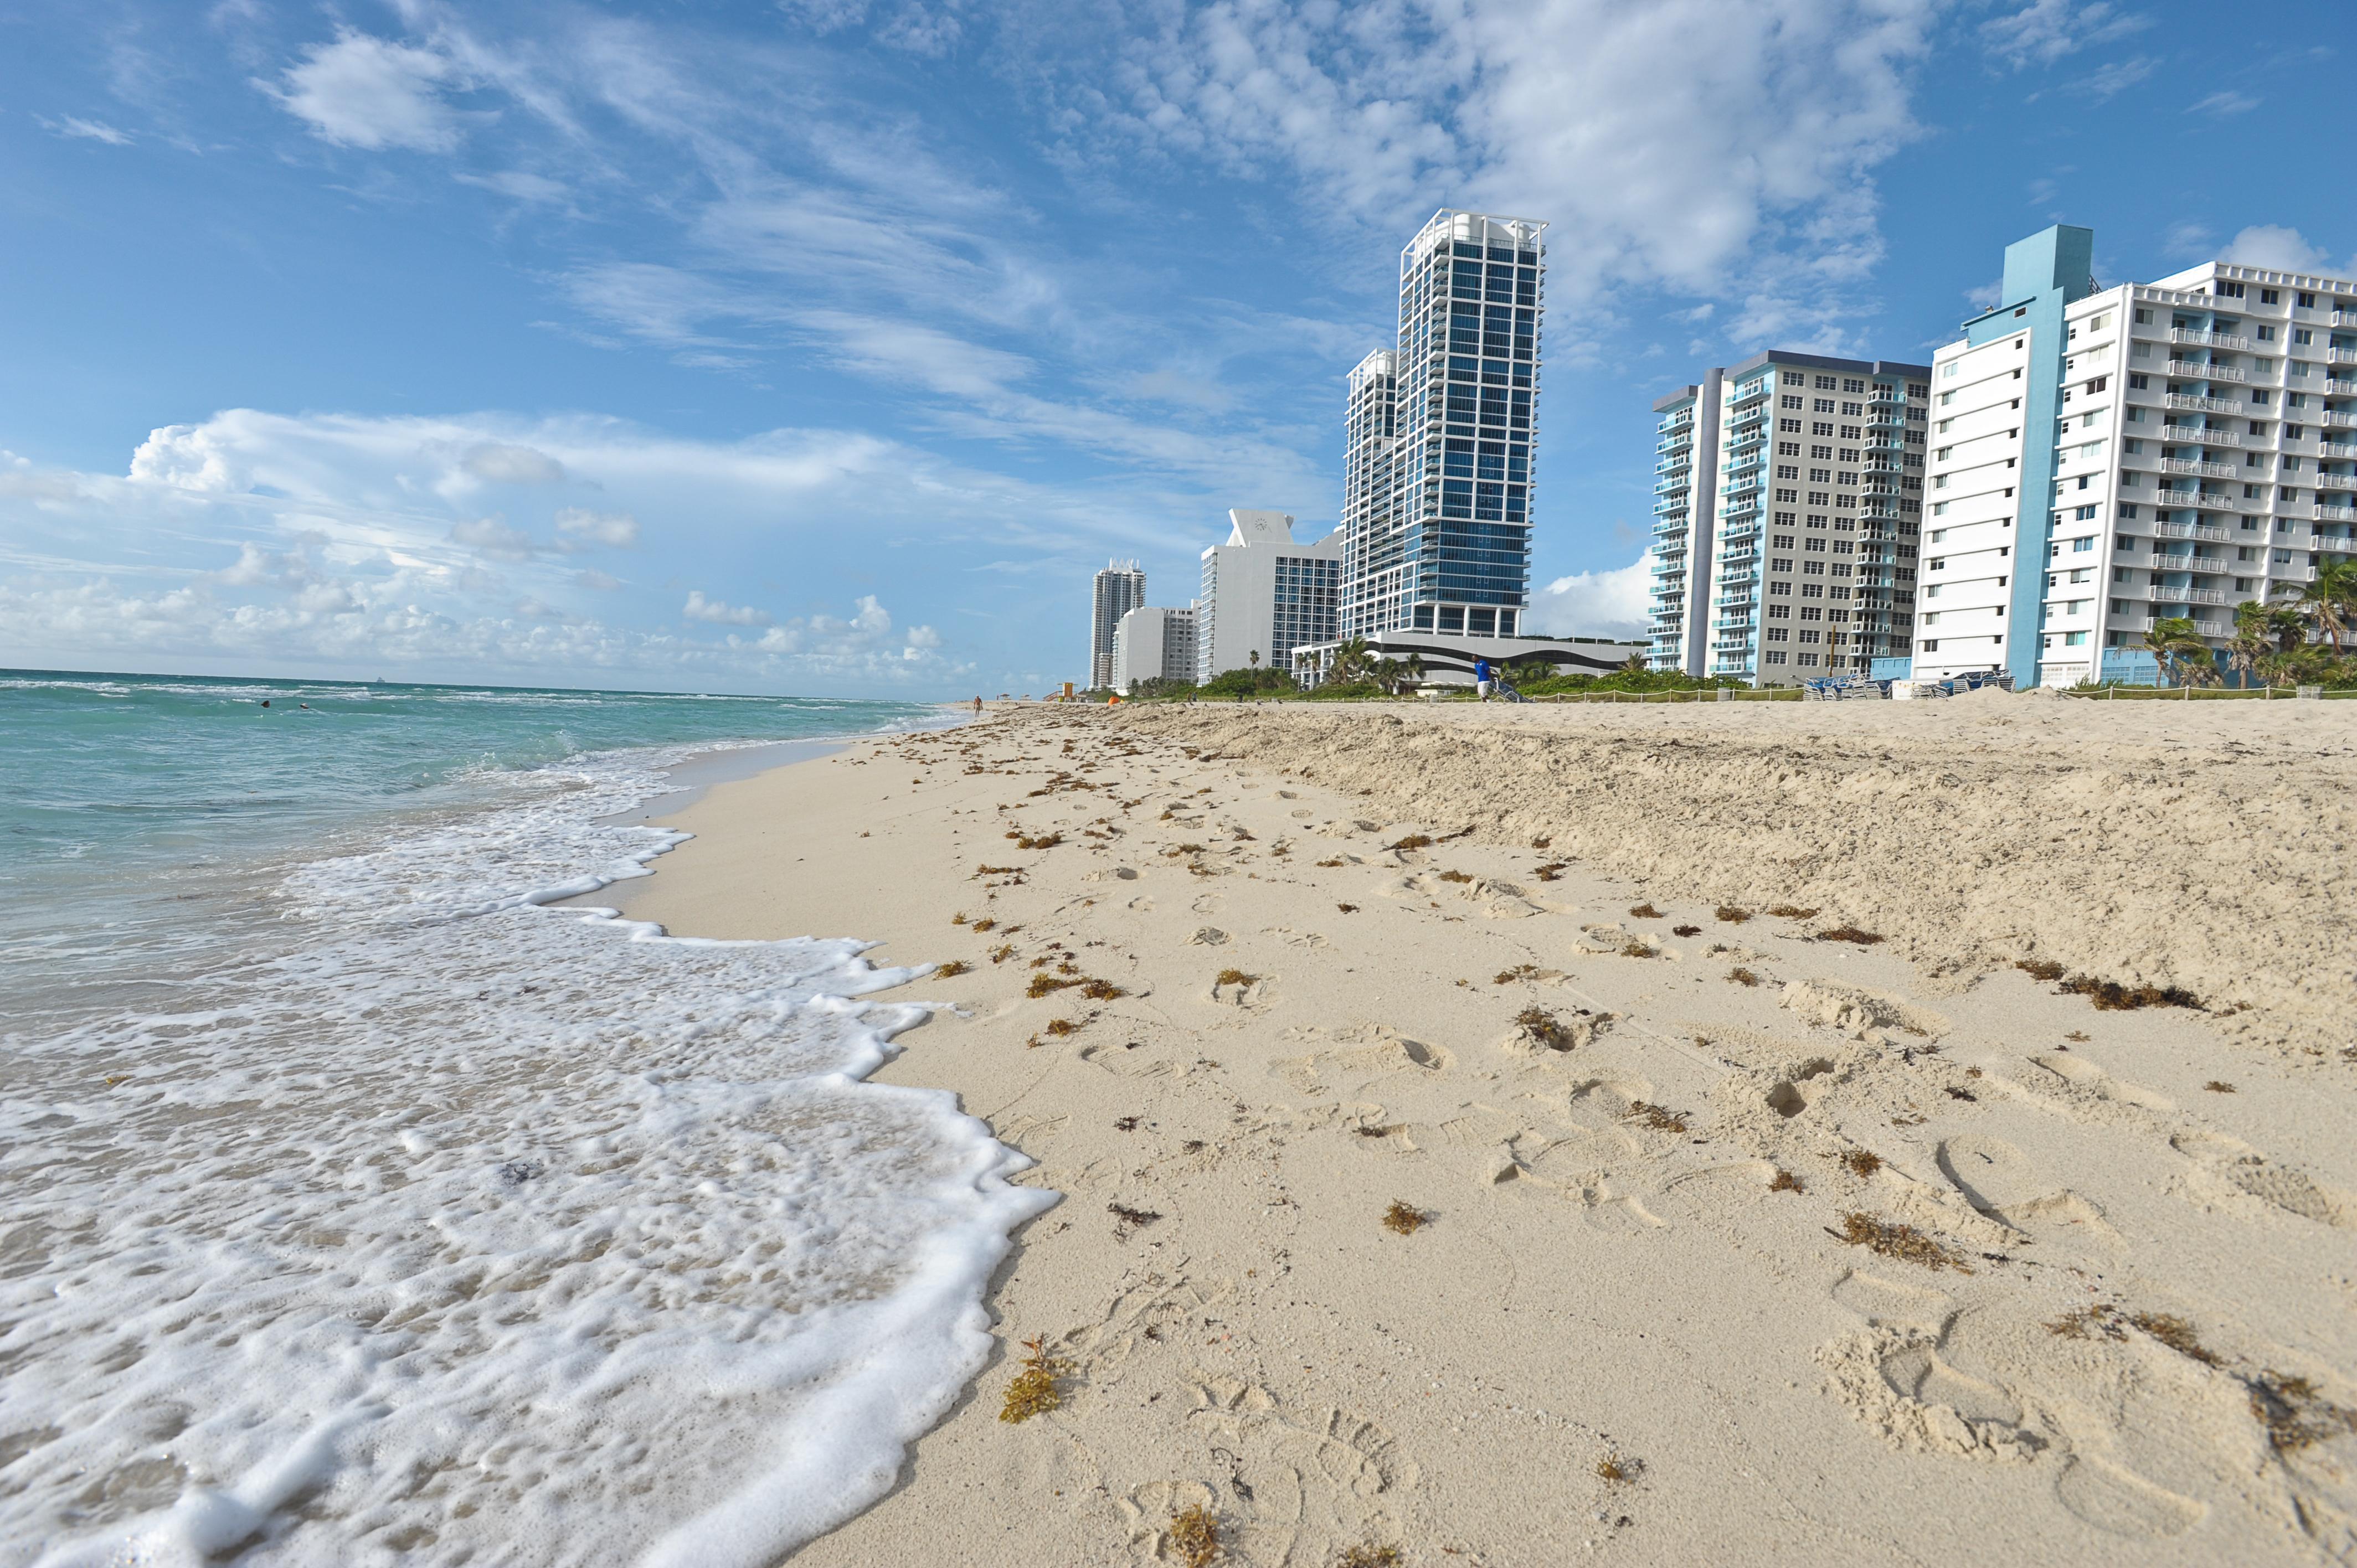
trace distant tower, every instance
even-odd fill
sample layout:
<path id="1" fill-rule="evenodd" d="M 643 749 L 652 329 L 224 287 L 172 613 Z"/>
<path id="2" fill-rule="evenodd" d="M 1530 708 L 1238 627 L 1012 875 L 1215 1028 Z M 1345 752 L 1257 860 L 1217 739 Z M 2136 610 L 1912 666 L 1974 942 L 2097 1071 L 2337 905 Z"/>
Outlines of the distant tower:
<path id="1" fill-rule="evenodd" d="M 1401 254 L 1397 344 L 1363 360 L 1350 377 L 1340 636 L 1407 629 L 1462 635 L 1518 635 L 1528 596 L 1544 222 L 1443 209 L 1426 224 Z"/>
<path id="2" fill-rule="evenodd" d="M 1091 688 L 1101 690 L 1113 685 L 1116 630 L 1124 615 L 1145 605 L 1146 576 L 1136 561 L 1126 562 L 1113 561 L 1094 576 L 1090 673 Z"/>

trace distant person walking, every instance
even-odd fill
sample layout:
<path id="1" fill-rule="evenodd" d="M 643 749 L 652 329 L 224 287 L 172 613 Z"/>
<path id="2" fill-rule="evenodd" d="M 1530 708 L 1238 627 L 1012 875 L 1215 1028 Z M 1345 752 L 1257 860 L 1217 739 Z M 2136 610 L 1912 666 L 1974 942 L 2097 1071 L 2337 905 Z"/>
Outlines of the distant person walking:
<path id="1" fill-rule="evenodd" d="M 973 700 L 973 711 L 976 716 L 981 716 L 984 707 L 983 700 L 977 693 Z"/>
<path id="2" fill-rule="evenodd" d="M 1485 657 L 1477 658 L 1474 669 L 1476 691 L 1480 700 L 1485 702 L 1490 700 L 1495 679 L 1494 668 Z"/>

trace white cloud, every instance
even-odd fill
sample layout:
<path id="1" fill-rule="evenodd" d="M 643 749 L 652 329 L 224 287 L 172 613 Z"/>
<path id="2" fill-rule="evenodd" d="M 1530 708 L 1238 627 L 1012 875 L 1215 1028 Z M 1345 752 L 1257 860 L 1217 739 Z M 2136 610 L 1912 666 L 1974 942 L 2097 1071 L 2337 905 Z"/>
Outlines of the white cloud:
<path id="1" fill-rule="evenodd" d="M 2095 45 L 2123 38 L 2151 25 L 2149 18 L 2122 9 L 2111 0 L 2033 0 L 2019 10 L 1992 18 L 1983 25 L 1984 39 L 1992 53 L 2017 70 L 2035 65 L 2051 65 L 2066 56 Z"/>
<path id="2" fill-rule="evenodd" d="M 1551 220 L 1551 291 L 1566 302 L 1622 284 L 1742 297 L 1737 337 L 1801 329 L 1857 308 L 1846 299 L 1881 256 L 1872 170 L 1918 131 L 1909 106 L 1911 72 L 1928 54 L 1935 8 L 1871 0 L 1783 0 L 1777 5 L 1665 0 L 1634 7 L 1613 0 L 1470 0 L 1456 5 L 1284 8 L 1225 0 L 1135 44 L 1116 79 L 1123 94 L 1099 120 L 1173 153 L 1210 159 L 1262 180 L 1272 163 L 1291 166 L 1304 203 L 1390 241 L 1444 203 Z M 1564 360 L 1560 327 L 1550 357 Z"/>
<path id="3" fill-rule="evenodd" d="M 129 145 L 134 140 L 133 134 L 102 122 L 70 115 L 54 122 L 43 119 L 39 122 L 55 134 L 64 137 L 92 140 L 114 146 Z"/>
<path id="4" fill-rule="evenodd" d="M 624 586 L 622 580 L 598 570 L 585 568 L 575 573 L 571 581 L 577 586 L 598 592 L 611 592 Z"/>
<path id="5" fill-rule="evenodd" d="M 2244 113 L 2259 106 L 2263 100 L 2244 92 L 2229 89 L 2212 93 L 2190 106 L 2186 112 L 2191 113 L 2206 113 L 2221 118 Z"/>
<path id="6" fill-rule="evenodd" d="M 2072 85 L 2070 91 L 2083 92 L 2100 102 L 2106 101 L 2147 80 L 2158 70 L 2163 62 L 2156 56 L 2136 56 L 2125 60 L 2108 62 Z"/>
<path id="7" fill-rule="evenodd" d="M 942 638 L 935 628 L 925 625 L 919 625 L 909 628 L 906 638 L 907 646 L 913 650 L 939 650 L 943 644 Z"/>
<path id="8" fill-rule="evenodd" d="M 555 484 L 565 478 L 564 466 L 546 455 L 528 446 L 499 443 L 485 443 L 466 453 L 460 465 L 469 475 L 491 482 L 511 484 Z"/>
<path id="9" fill-rule="evenodd" d="M 1525 620 L 1532 629 L 1550 635 L 1605 637 L 1626 640 L 1644 640 L 1649 621 L 1653 558 L 1650 550 L 1626 567 L 1579 573 L 1557 578 L 1534 596 Z"/>
<path id="10" fill-rule="evenodd" d="M 303 60 L 283 72 L 284 86 L 258 83 L 289 112 L 310 124 L 313 134 L 332 144 L 371 151 L 400 147 L 429 152 L 453 152 L 461 139 L 459 117 L 440 93 L 458 75 L 452 60 L 439 52 L 344 29 L 332 43 L 309 46 Z"/>
<path id="11" fill-rule="evenodd" d="M 634 548 L 640 538 L 640 527 L 637 518 L 630 512 L 602 512 L 576 507 L 560 510 L 554 518 L 557 530 L 581 549 L 598 544 L 614 548 Z"/>
<path id="12" fill-rule="evenodd" d="M 2314 272 L 2324 268 L 2328 257 L 2322 250 L 2309 243 L 2297 229 L 2276 225 L 2259 225 L 2244 228 L 2222 249 L 2218 259 L 2240 264 L 2294 272 Z"/>
<path id="13" fill-rule="evenodd" d="M 688 619 L 716 624 L 744 626 L 770 626 L 773 618 L 766 612 L 751 607 L 732 606 L 721 601 L 708 599 L 701 590 L 691 590 L 681 613 Z"/>
<path id="14" fill-rule="evenodd" d="M 452 541 L 493 559 L 520 562 L 531 559 L 538 548 L 534 541 L 497 516 L 463 521 L 451 528 L 449 535 Z"/>

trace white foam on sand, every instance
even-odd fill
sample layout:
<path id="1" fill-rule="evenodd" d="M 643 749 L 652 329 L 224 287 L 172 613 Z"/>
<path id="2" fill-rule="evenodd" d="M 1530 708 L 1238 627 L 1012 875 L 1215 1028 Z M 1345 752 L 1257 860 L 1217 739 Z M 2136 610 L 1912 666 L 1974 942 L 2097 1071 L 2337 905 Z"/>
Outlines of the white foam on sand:
<path id="1" fill-rule="evenodd" d="M 251 1561 L 764 1563 L 856 1512 L 892 1484 L 907 1444 L 942 1417 L 990 1349 L 981 1294 L 1016 1225 L 1054 1199 L 1004 1179 L 1027 1164 L 941 1093 L 861 1082 L 925 1009 L 861 1000 L 912 973 L 868 967 L 856 941 L 701 942 L 545 902 L 640 872 L 676 835 L 599 820 L 661 789 L 660 755 L 622 755 L 515 778 L 516 802 L 298 872 L 284 892 L 299 942 L 194 985 L 176 1010 L 11 1041 L 0 1066 L 0 1562 L 192 1563 L 236 1551 Z"/>

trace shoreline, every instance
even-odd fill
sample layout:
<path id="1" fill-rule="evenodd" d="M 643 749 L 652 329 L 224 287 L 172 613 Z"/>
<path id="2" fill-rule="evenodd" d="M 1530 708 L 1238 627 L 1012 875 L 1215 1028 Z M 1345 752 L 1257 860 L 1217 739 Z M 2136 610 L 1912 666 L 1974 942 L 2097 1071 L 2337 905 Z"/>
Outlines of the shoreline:
<path id="1" fill-rule="evenodd" d="M 1740 771 L 1763 745 L 1806 770 L 1863 747 L 1835 783 L 1944 762 L 1955 804 L 2005 812 L 2005 760 L 2040 752 L 2043 703 L 2003 698 L 1893 732 L 1916 704 L 1598 705 L 1536 727 L 1511 714 L 1420 714 L 1375 744 L 1356 731 L 1393 717 L 1241 710 L 1037 710 L 895 737 L 710 788 L 665 821 L 699 835 L 596 899 L 690 937 L 859 934 L 901 963 L 968 963 L 897 993 L 956 1004 L 902 1037 L 877 1080 L 951 1090 L 1064 1199 L 1019 1230 L 987 1299 L 1002 1353 L 908 1459 L 886 1499 L 793 1558 L 813 1564 L 978 1561 L 1153 1562 L 1171 1514 L 1198 1503 L 1221 1519 L 1232 1562 L 1327 1563 L 1352 1546 L 1398 1547 L 1405 1563 L 1542 1563 L 1579 1557 L 1920 1561 L 2086 1562 L 2315 1561 L 2357 1515 L 2317 1453 L 2276 1450 L 2250 1412 L 2261 1379 L 2301 1375 L 2333 1409 L 2357 1403 L 2337 1369 L 2357 1362 L 2345 1230 L 2356 1220 L 2348 1073 L 2274 1012 L 2107 1011 L 1900 929 L 1875 947 L 1814 939 L 1905 888 L 1855 886 L 1817 918 L 1724 920 L 1696 875 L 1673 824 L 1724 805 L 1704 783 L 1667 791 L 1641 757 L 1684 747 L 1706 771 Z M 2135 736 L 2072 736 L 2115 771 L 2166 752 L 2195 791 L 2219 747 L 2259 752 L 2224 765 L 2280 781 L 2346 750 L 2345 726 L 2273 736 L 2198 703 Z M 1467 794 L 1453 766 L 1552 768 L 1579 749 L 1598 786 L 1639 785 L 1674 803 L 1651 843 L 1598 811 L 1619 846 L 1523 820 L 1565 803 Z M 996 1419 L 1017 1341 L 1038 1334 L 1066 1364 L 1062 1408 L 1017 1426 Z M 1877 852 L 1807 872 L 1820 886 L 1892 874 Z M 1027 995 L 1031 977 L 1102 979 L 1117 996 Z M 1431 1219 L 1404 1237 L 1379 1223 L 1394 1198 Z M 2320 848 L 2309 882 L 2330 884 L 2349 851 Z M 1937 1251 L 1878 1251 L 1903 1225 Z M 1845 1245 L 1849 1215 L 1885 1228 Z"/>

